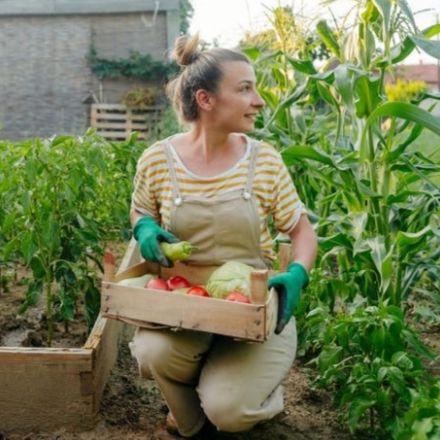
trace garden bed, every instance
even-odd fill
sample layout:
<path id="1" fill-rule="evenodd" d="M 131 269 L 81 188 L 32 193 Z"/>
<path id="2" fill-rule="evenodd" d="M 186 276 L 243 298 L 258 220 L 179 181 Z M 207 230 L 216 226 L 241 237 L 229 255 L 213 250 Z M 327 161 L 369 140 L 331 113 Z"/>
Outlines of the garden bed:
<path id="1" fill-rule="evenodd" d="M 96 423 L 103 391 L 112 367 L 117 357 L 119 331 L 121 326 L 118 322 L 109 320 L 99 315 L 90 333 L 87 338 L 87 326 L 84 320 L 77 320 L 69 324 L 69 332 L 64 332 L 63 325 L 56 325 L 53 347 L 45 347 L 45 316 L 39 307 L 31 308 L 23 315 L 18 314 L 18 308 L 23 297 L 24 287 L 20 285 L 20 278 L 26 276 L 24 269 L 19 269 L 16 285 L 0 299 L 0 409 L 0 432 L 13 432 L 44 431 L 62 428 L 72 431 L 90 430 Z M 123 271 L 124 260 L 120 266 Z"/>

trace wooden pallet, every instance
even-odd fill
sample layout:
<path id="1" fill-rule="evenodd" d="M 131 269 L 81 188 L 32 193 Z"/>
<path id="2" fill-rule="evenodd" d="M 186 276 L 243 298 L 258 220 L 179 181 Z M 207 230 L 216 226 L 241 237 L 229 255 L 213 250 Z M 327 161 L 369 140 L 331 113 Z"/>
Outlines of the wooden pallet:
<path id="1" fill-rule="evenodd" d="M 0 433 L 17 432 L 48 431 L 63 428 L 69 431 L 80 431 L 92 429 L 97 421 L 100 402 L 104 388 L 112 367 L 117 357 L 119 333 L 121 328 L 121 323 L 107 319 L 100 314 L 83 348 L 48 348 L 0 347 Z M 124 272 L 132 262 L 127 254 L 120 265 L 119 272 Z M 112 276 L 109 266 L 114 270 L 113 265 L 105 264 L 107 268 L 106 276 Z"/>
<path id="2" fill-rule="evenodd" d="M 127 252 L 133 265 L 116 276 L 113 281 L 102 283 L 101 312 L 106 317 L 139 326 L 151 323 L 167 325 L 171 327 L 210 332 L 254 342 L 264 342 L 272 335 L 276 324 L 278 305 L 278 297 L 275 290 L 267 291 L 267 279 L 272 271 L 264 270 L 254 270 L 251 275 L 251 304 L 239 303 L 222 300 L 148 289 L 141 287 L 133 287 L 117 284 L 122 280 L 141 276 L 147 273 L 154 273 L 165 279 L 172 275 L 182 275 L 193 284 L 205 284 L 210 275 L 217 267 L 211 266 L 191 266 L 180 263 L 175 264 L 171 269 L 140 260 L 139 253 L 135 242 L 131 242 Z M 290 255 L 290 245 L 283 245 L 282 268 L 286 266 Z"/>
<path id="3" fill-rule="evenodd" d="M 152 127 L 159 122 L 163 108 L 159 106 L 153 106 L 136 109 L 129 108 L 124 105 L 114 104 L 91 104 L 91 117 L 90 126 L 97 129 L 97 134 L 109 140 L 127 140 L 131 134 L 135 131 L 139 132 L 139 139 L 145 139 Z"/>

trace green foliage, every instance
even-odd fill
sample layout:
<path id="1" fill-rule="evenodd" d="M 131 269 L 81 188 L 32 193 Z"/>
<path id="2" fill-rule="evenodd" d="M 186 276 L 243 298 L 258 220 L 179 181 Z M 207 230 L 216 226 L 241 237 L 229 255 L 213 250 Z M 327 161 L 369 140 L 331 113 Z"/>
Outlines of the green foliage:
<path id="1" fill-rule="evenodd" d="M 430 145 L 440 132 L 440 121 L 421 105 L 426 98 L 439 99 L 437 94 L 422 92 L 410 102 L 390 101 L 386 96 L 384 84 L 385 73 L 409 55 L 415 46 L 440 58 L 440 42 L 428 39 L 440 31 L 439 25 L 421 32 L 415 27 L 413 15 L 405 2 L 361 0 L 352 11 L 357 14 L 354 20 L 345 21 L 357 24 L 347 28 L 338 24 L 332 27 L 324 21 L 318 22 L 316 33 L 333 57 L 328 62 L 317 64 L 307 49 L 304 57 L 293 57 L 281 48 L 272 52 L 269 46 L 248 48 L 246 52 L 255 63 L 259 91 L 268 103 L 257 121 L 257 135 L 277 146 L 291 172 L 300 196 L 314 219 L 319 239 L 319 259 L 297 313 L 302 354 L 315 357 L 321 371 L 316 384 L 334 389 L 336 402 L 347 411 L 346 419 L 353 432 L 369 423 L 377 438 L 396 438 L 404 416 L 411 407 L 414 393 L 428 389 L 430 376 L 423 367 L 422 358 L 430 355 L 407 321 L 408 304 L 412 304 L 414 295 L 431 292 L 431 300 L 438 303 L 440 288 L 440 188 L 436 179 L 440 171 L 438 157 L 413 147 L 424 131 L 430 130 Z M 387 408 L 387 402 L 393 402 L 394 408 Z"/>
<path id="2" fill-rule="evenodd" d="M 422 388 L 419 390 L 412 390 L 410 407 L 401 420 L 394 428 L 394 439 L 399 440 L 413 439 L 416 440 L 434 440 L 440 438 L 440 382 L 438 381 L 430 387 Z"/>
<path id="3" fill-rule="evenodd" d="M 191 0 L 179 0 L 179 16 L 180 22 L 179 29 L 181 34 L 186 34 L 188 31 L 190 26 L 190 22 L 194 12 L 194 9 L 190 1 Z"/>
<path id="4" fill-rule="evenodd" d="M 136 87 L 127 91 L 123 96 L 121 101 L 125 105 L 130 108 L 140 108 L 154 105 L 158 96 L 158 91 L 157 87 Z"/>
<path id="5" fill-rule="evenodd" d="M 0 140 L 0 286 L 5 287 L 9 277 L 9 268 L 18 262 L 25 264 L 32 274 L 27 284 L 28 288 L 20 311 L 36 304 L 40 295 L 45 294 L 49 339 L 49 345 L 52 337 L 54 321 L 64 321 L 67 327 L 68 321 L 81 314 L 91 329 L 100 310 L 99 275 L 103 253 L 109 241 L 129 240 L 131 233 L 129 214 L 133 179 L 135 174 L 138 158 L 147 146 L 146 142 L 139 142 L 135 132 L 127 142 L 108 142 L 91 129 L 83 136 L 55 136 L 49 139 L 37 139 L 14 143 Z M 179 129 L 173 110 L 168 108 L 150 134 L 149 145 L 174 133 Z"/>
<path id="6" fill-rule="evenodd" d="M 377 306 L 363 306 L 362 302 L 358 302 L 356 306 L 351 306 L 333 316 L 326 322 L 325 330 L 320 336 L 323 348 L 315 360 L 320 373 L 316 379 L 316 384 L 334 391 L 336 404 L 347 409 L 346 415 L 348 424 L 352 431 L 358 429 L 364 419 L 368 420 L 371 435 L 380 436 L 382 427 L 389 427 L 397 424 L 398 416 L 411 408 L 412 392 L 421 387 L 430 385 L 429 379 L 421 365 L 420 357 L 431 359 L 432 355 L 418 340 L 415 334 L 404 321 L 404 314 L 400 308 L 382 303 Z M 309 312 L 312 319 L 306 326 L 314 326 L 330 318 L 316 309 Z M 373 434 L 370 429 L 378 431 Z"/>
<path id="7" fill-rule="evenodd" d="M 131 51 L 129 58 L 113 59 L 100 58 L 97 54 L 95 47 L 92 45 L 87 59 L 92 71 L 99 79 L 129 77 L 153 80 L 165 81 L 172 76 L 179 70 L 175 63 L 166 63 L 153 59 L 150 54 L 142 54 L 136 51 Z"/>
<path id="8" fill-rule="evenodd" d="M 59 136 L 44 140 L 38 139 L 18 143 L 0 142 L 1 207 L 0 212 L 0 263 L 5 264 L 12 258 L 20 258 L 33 273 L 21 310 L 35 304 L 39 296 L 45 292 L 49 345 L 52 337 L 54 319 L 71 320 L 78 311 L 79 304 L 84 303 L 84 312 L 89 326 L 93 325 L 99 310 L 99 294 L 96 268 L 100 268 L 100 262 L 107 241 L 129 237 L 130 228 L 128 215 L 132 182 L 138 157 L 143 148 L 142 144 L 136 142 L 136 135 L 124 143 L 108 143 L 90 131 L 83 137 Z"/>

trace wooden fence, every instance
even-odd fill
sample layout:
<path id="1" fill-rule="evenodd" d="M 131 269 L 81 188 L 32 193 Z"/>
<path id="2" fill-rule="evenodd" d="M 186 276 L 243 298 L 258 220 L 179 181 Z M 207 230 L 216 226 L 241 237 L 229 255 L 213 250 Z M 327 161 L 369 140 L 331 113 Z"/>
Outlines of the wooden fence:
<path id="1" fill-rule="evenodd" d="M 139 132 L 139 138 L 144 139 L 152 128 L 160 119 L 164 107 L 156 106 L 145 107 L 137 109 L 128 108 L 124 105 L 116 104 L 92 104 L 91 109 L 91 119 L 90 123 L 91 127 L 96 128 L 98 134 L 109 140 L 127 140 L 133 131 Z"/>

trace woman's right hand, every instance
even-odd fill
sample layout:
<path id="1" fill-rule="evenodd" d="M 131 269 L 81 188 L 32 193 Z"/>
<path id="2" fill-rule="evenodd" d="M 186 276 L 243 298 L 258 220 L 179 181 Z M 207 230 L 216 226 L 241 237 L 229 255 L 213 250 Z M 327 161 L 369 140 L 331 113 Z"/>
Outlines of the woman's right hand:
<path id="1" fill-rule="evenodd" d="M 174 263 L 164 255 L 160 247 L 160 243 L 163 242 L 174 243 L 180 241 L 173 234 L 161 228 L 153 218 L 146 216 L 138 220 L 135 225 L 133 230 L 133 234 L 138 243 L 142 257 L 148 261 L 157 262 L 166 267 L 172 267 Z"/>

